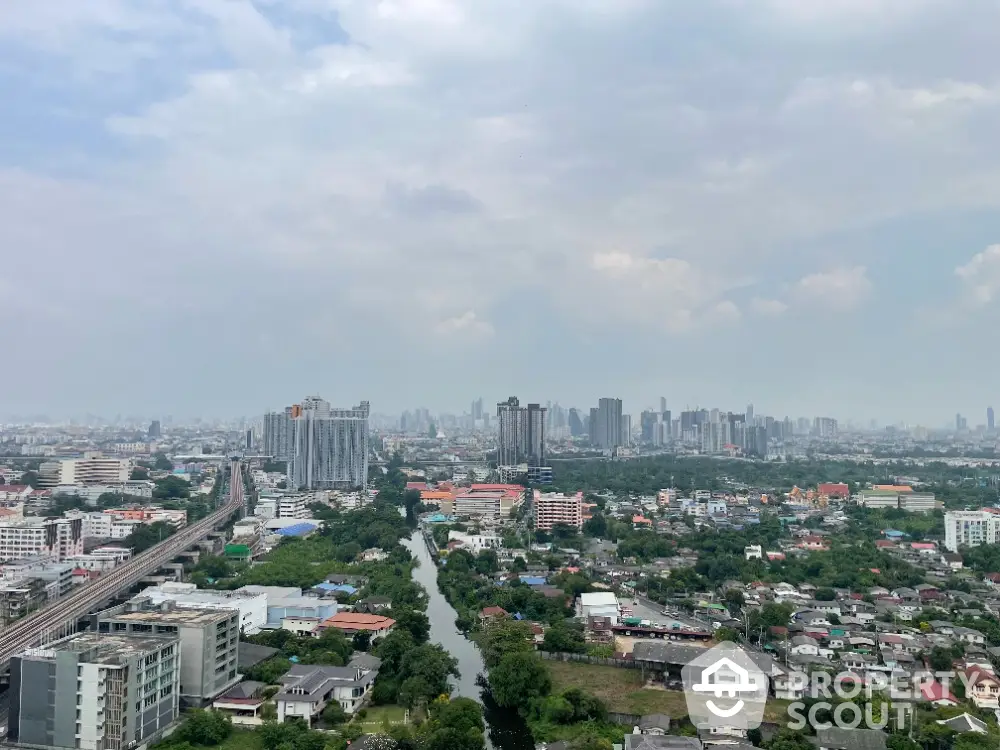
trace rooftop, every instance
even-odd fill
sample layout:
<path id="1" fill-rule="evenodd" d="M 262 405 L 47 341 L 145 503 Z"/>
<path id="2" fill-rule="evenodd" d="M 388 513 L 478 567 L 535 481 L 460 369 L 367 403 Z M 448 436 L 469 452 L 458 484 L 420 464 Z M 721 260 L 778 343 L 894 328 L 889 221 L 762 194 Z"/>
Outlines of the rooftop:
<path id="1" fill-rule="evenodd" d="M 137 622 L 141 623 L 151 621 L 181 625 L 202 625 L 211 624 L 221 620 L 226 620 L 234 617 L 234 611 L 230 609 L 221 609 L 217 610 L 197 608 L 198 609 L 175 607 L 167 610 L 157 609 L 151 609 L 135 612 L 129 612 L 105 618 L 110 621 Z"/>
<path id="2" fill-rule="evenodd" d="M 43 648 L 29 649 L 22 653 L 23 658 L 46 659 L 55 659 L 58 653 L 80 653 L 80 660 L 86 663 L 120 665 L 125 657 L 158 651 L 175 641 L 164 637 L 108 634 L 92 632 L 85 632 L 50 644 Z"/>

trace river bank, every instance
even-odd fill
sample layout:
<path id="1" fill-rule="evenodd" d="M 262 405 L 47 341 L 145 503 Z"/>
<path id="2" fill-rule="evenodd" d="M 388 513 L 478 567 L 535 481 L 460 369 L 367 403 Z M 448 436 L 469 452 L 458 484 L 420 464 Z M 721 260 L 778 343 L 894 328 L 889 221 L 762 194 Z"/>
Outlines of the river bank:
<path id="1" fill-rule="evenodd" d="M 430 642 L 441 644 L 458 662 L 460 677 L 454 681 L 454 696 L 471 698 L 483 705 L 487 731 L 487 747 L 497 750 L 534 750 L 535 744 L 525 723 L 517 713 L 500 708 L 493 702 L 485 683 L 486 671 L 478 646 L 462 634 L 455 626 L 456 613 L 437 587 L 437 568 L 421 529 L 416 529 L 409 539 L 402 542 L 419 564 L 413 569 L 413 579 L 425 589 L 429 599 L 427 614 L 430 624 Z"/>

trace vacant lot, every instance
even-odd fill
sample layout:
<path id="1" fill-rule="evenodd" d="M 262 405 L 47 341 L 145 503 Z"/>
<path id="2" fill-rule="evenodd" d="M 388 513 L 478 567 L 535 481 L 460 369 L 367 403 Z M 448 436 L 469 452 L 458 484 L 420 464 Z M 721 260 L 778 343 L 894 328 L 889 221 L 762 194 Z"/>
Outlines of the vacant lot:
<path id="1" fill-rule="evenodd" d="M 610 711 L 642 715 L 660 713 L 678 719 L 688 715 L 684 694 L 679 691 L 643 687 L 641 670 L 624 669 L 574 662 L 546 661 L 554 684 L 555 691 L 576 687 L 595 695 L 604 701 Z M 765 720 L 776 721 L 786 712 L 787 701 L 770 700 L 768 704 Z"/>
<path id="2" fill-rule="evenodd" d="M 380 706 L 368 707 L 365 718 L 355 718 L 354 723 L 361 727 L 364 731 L 373 733 L 381 731 L 387 722 L 391 725 L 404 723 L 406 719 L 406 709 L 400 706 L 391 705 L 389 706 Z"/>

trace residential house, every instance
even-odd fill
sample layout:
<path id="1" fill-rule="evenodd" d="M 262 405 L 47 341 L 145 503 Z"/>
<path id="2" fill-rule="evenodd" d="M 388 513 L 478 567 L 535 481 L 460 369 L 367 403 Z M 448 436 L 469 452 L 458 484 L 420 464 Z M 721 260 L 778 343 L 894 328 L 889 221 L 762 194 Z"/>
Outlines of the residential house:
<path id="1" fill-rule="evenodd" d="M 819 644 L 816 639 L 809 636 L 802 635 L 796 636 L 791 639 L 790 653 L 798 655 L 815 656 L 819 656 Z"/>
<path id="2" fill-rule="evenodd" d="M 982 645 L 986 644 L 986 638 L 984 634 L 977 630 L 969 628 L 956 626 L 953 630 L 953 633 L 956 638 L 964 643 Z"/>
<path id="3" fill-rule="evenodd" d="M 291 717 L 300 717 L 308 724 L 325 709 L 330 702 L 337 701 L 348 715 L 354 714 L 368 698 L 378 672 L 378 666 L 372 666 L 372 658 L 368 657 L 361 663 L 350 662 L 346 667 L 337 667 L 295 664 L 282 679 L 283 687 L 274 697 L 278 713 L 277 721 L 282 722 Z"/>
<path id="4" fill-rule="evenodd" d="M 261 709 L 266 701 L 262 693 L 266 687 L 264 683 L 252 681 L 244 681 L 234 686 L 213 701 L 212 708 L 228 715 L 234 725 L 254 727 L 263 723 Z"/>
<path id="5" fill-rule="evenodd" d="M 340 612 L 332 617 L 328 618 L 322 622 L 321 629 L 336 628 L 342 631 L 347 635 L 352 635 L 359 632 L 368 632 L 373 639 L 384 637 L 391 632 L 395 624 L 395 620 L 381 615 L 375 615 L 356 612 Z"/>
<path id="6" fill-rule="evenodd" d="M 498 606 L 491 606 L 481 610 L 479 614 L 479 622 L 482 629 L 487 630 L 498 621 L 507 618 L 510 614 L 505 610 Z"/>
<path id="7" fill-rule="evenodd" d="M 995 710 L 1000 708 L 1000 682 L 992 672 L 976 667 L 971 667 L 964 672 L 967 681 L 966 698 L 971 699 L 977 708 Z"/>
<path id="8" fill-rule="evenodd" d="M 967 713 L 945 720 L 938 720 L 936 723 L 947 727 L 959 734 L 967 733 L 988 734 L 987 724 L 981 720 Z"/>
<path id="9" fill-rule="evenodd" d="M 835 727 L 817 730 L 816 743 L 819 750 L 885 750 L 887 735 L 880 730 L 864 729 L 850 729 Z"/>

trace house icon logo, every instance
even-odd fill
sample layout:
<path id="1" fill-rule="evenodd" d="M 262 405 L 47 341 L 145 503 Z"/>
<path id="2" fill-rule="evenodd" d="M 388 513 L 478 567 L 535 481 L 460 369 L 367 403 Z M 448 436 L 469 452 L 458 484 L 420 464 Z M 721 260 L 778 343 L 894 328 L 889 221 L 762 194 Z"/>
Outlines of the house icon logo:
<path id="1" fill-rule="evenodd" d="M 681 669 L 689 715 L 693 723 L 701 729 L 723 728 L 748 729 L 758 727 L 763 719 L 768 691 L 768 676 L 756 663 L 749 652 L 730 642 L 724 642 L 702 653 Z"/>

